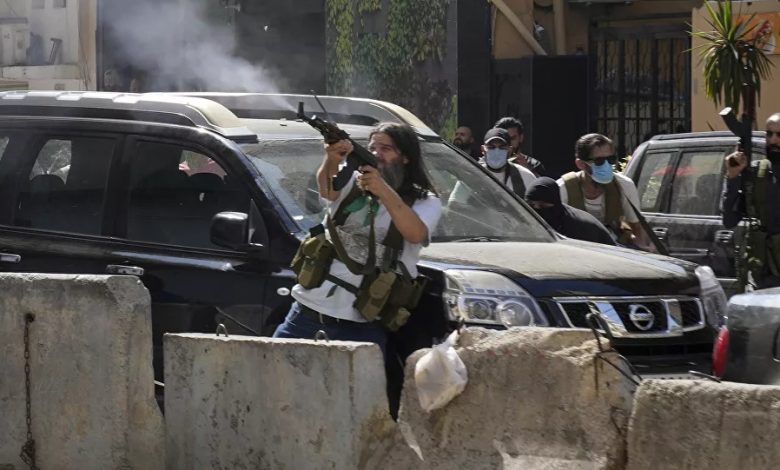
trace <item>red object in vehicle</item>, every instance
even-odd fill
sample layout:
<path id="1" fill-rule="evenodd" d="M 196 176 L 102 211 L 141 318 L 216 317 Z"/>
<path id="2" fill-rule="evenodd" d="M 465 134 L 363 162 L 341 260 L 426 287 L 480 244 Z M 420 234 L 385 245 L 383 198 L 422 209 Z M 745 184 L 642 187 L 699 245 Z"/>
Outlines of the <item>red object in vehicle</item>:
<path id="1" fill-rule="evenodd" d="M 729 332 L 726 326 L 722 326 L 713 347 L 712 362 L 712 374 L 718 378 L 722 378 L 725 371 L 728 356 L 729 336 Z"/>

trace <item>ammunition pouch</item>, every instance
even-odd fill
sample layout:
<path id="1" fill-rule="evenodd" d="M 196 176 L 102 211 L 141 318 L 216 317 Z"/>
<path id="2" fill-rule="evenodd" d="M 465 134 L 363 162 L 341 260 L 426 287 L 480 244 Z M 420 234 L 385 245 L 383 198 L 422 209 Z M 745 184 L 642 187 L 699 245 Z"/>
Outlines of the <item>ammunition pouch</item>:
<path id="1" fill-rule="evenodd" d="M 325 279 L 330 269 L 331 264 L 334 257 L 334 250 L 331 242 L 327 240 L 324 231 L 315 235 L 310 235 L 302 241 L 295 255 L 291 264 L 291 268 L 296 274 L 298 283 L 303 287 L 307 289 L 315 288 L 321 286 Z"/>
<path id="2" fill-rule="evenodd" d="M 392 271 L 386 272 L 377 272 L 372 275 L 365 275 L 353 305 L 363 317 L 370 321 L 379 320 L 389 331 L 396 331 L 407 322 L 413 309 L 417 306 L 424 290 L 427 280 L 421 276 L 413 280 L 407 273 L 399 274 Z"/>
<path id="3" fill-rule="evenodd" d="M 757 282 L 762 281 L 765 276 L 770 275 L 776 277 L 780 277 L 780 234 L 769 236 L 766 231 L 758 229 L 754 229 L 749 232 L 747 240 L 748 251 L 741 254 L 744 261 L 745 273 L 750 272 L 753 278 Z"/>

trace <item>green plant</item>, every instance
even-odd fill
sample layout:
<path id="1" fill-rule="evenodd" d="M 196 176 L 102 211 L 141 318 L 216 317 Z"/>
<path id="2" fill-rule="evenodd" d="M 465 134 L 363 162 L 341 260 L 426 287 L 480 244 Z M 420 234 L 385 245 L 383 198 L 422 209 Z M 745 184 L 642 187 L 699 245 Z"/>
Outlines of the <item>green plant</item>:
<path id="1" fill-rule="evenodd" d="M 452 0 L 326 0 L 328 50 L 327 67 L 328 71 L 327 86 L 329 94 L 350 95 L 387 100 L 411 110 L 434 129 L 446 133 L 454 125 L 450 122 L 456 109 L 452 104 L 455 94 L 448 82 L 438 71 L 447 52 L 447 12 Z M 369 28 L 367 18 L 372 20 Z"/>
<path id="2" fill-rule="evenodd" d="M 754 16 L 746 20 L 736 20 L 731 0 L 718 1 L 716 9 L 708 2 L 704 3 L 709 15 L 707 22 L 712 29 L 708 31 L 691 31 L 691 35 L 705 42 L 696 49 L 701 49 L 700 58 L 704 63 L 704 75 L 705 93 L 718 106 L 722 103 L 736 110 L 740 109 L 751 119 L 755 119 L 755 99 L 760 97 L 761 81 L 770 78 L 772 64 L 761 47 L 756 44 L 761 35 L 754 34 L 755 26 L 750 26 Z"/>

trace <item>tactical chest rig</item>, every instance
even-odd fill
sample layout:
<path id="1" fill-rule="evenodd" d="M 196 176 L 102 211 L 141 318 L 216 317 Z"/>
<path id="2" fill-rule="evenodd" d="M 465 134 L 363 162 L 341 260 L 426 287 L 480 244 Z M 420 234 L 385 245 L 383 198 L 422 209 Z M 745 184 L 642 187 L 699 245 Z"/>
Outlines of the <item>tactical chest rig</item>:
<path id="1" fill-rule="evenodd" d="M 746 205 L 747 214 L 750 219 L 747 236 L 748 236 L 747 244 L 743 243 L 740 255 L 747 263 L 747 269 L 756 281 L 761 281 L 764 275 L 769 274 L 776 277 L 780 277 L 780 234 L 769 234 L 767 230 L 769 225 L 768 188 L 771 175 L 771 161 L 764 159 L 758 162 L 752 194 Z M 744 286 L 748 279 L 742 279 Z M 746 253 L 745 248 L 746 244 L 748 248 Z"/>
<path id="2" fill-rule="evenodd" d="M 614 233 L 617 238 L 618 243 L 622 245 L 628 245 L 632 244 L 633 234 L 629 225 L 625 222 L 623 208 L 621 201 L 622 196 L 617 179 L 613 179 L 609 184 L 603 185 L 604 189 L 605 211 L 605 225 Z M 562 176 L 566 188 L 568 199 L 568 205 L 582 210 L 586 210 L 585 201 L 582 188 L 584 184 L 584 176 L 583 172 L 569 172 Z"/>
<path id="3" fill-rule="evenodd" d="M 332 216 L 327 215 L 325 227 L 321 224 L 312 228 L 309 235 L 303 240 L 291 264 L 292 270 L 296 273 L 299 284 L 307 289 L 319 287 L 326 280 L 354 294 L 356 298 L 353 306 L 368 321 L 378 320 L 389 330 L 396 331 L 406 322 L 422 296 L 427 281 L 424 277 L 412 278 L 403 263 L 398 262 L 404 239 L 392 221 L 383 242 L 385 249 L 381 264 L 376 266 L 376 250 L 374 225 L 375 209 L 369 199 L 369 223 L 368 256 L 365 264 L 361 264 L 350 257 L 346 251 L 336 228 L 344 224 L 350 213 L 345 209 L 364 194 L 355 184 Z M 363 279 L 360 286 L 354 286 L 330 274 L 330 267 L 334 259 L 339 259 L 354 275 L 362 275 Z M 414 195 L 407 195 L 402 198 L 410 208 L 414 202 Z M 325 234 L 325 229 L 331 237 L 329 241 Z"/>

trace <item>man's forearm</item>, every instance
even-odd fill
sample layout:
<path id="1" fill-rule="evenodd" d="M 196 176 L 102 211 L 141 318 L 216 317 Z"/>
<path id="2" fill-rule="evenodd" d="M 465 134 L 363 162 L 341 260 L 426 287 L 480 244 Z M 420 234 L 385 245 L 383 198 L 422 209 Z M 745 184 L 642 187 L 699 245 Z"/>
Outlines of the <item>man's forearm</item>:
<path id="1" fill-rule="evenodd" d="M 317 172 L 318 191 L 321 196 L 331 201 L 336 200 L 339 195 L 339 191 L 334 191 L 332 184 L 333 175 L 335 175 L 338 171 L 339 162 L 331 159 L 326 155 L 323 159 L 322 163 Z"/>

